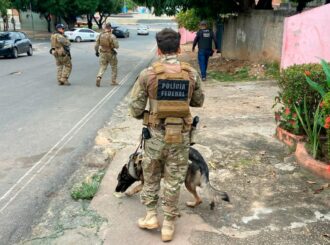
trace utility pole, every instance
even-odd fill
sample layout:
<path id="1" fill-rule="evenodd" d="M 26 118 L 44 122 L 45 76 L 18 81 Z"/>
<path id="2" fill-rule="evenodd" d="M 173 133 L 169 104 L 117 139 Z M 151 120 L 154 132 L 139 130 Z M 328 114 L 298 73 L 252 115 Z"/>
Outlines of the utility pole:
<path id="1" fill-rule="evenodd" d="M 35 36 L 34 23 L 33 19 L 32 6 L 32 1 L 30 0 L 30 10 L 32 25 L 32 33 L 33 39 Z"/>

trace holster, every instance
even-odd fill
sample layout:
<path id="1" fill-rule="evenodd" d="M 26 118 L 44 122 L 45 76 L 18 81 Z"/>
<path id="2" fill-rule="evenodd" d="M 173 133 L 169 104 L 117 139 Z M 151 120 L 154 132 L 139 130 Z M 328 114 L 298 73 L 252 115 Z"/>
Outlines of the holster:
<path id="1" fill-rule="evenodd" d="M 165 119 L 165 137 L 164 139 L 166 143 L 173 144 L 179 144 L 183 142 L 183 133 L 182 135 L 184 123 L 182 118 L 169 117 Z"/>

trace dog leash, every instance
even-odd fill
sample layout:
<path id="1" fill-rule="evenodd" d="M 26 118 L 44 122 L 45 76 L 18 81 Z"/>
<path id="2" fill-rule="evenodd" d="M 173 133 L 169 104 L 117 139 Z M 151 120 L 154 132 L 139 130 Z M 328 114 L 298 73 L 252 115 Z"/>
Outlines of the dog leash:
<path id="1" fill-rule="evenodd" d="M 141 139 L 139 144 L 134 153 L 134 155 L 136 155 L 138 151 L 138 150 L 143 148 L 144 139 L 142 133 L 141 135 Z"/>

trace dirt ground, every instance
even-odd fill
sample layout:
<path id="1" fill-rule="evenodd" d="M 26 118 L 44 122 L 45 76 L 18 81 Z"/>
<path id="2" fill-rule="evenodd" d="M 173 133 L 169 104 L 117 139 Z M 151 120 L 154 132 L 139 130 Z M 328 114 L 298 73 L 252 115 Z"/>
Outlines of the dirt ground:
<path id="1" fill-rule="evenodd" d="M 227 192 L 231 200 L 230 204 L 219 202 L 211 211 L 202 189 L 200 193 L 204 201 L 199 207 L 192 209 L 185 206 L 185 201 L 190 200 L 191 196 L 183 186 L 180 202 L 180 209 L 182 216 L 178 221 L 178 230 L 171 244 L 192 244 L 196 245 L 241 244 L 286 244 L 290 245 L 313 244 L 330 244 L 330 188 L 322 188 L 327 182 L 302 169 L 295 161 L 290 149 L 274 138 L 275 129 L 274 114 L 271 108 L 278 89 L 275 81 L 259 81 L 223 83 L 211 79 L 203 84 L 206 96 L 204 107 L 191 110 L 194 115 L 199 115 L 201 120 L 198 128 L 197 143 L 194 147 L 200 151 L 209 165 L 211 184 L 218 189 Z M 73 182 L 90 172 L 94 172 L 110 163 L 107 173 L 102 182 L 100 190 L 90 205 L 88 201 L 74 202 L 69 196 L 69 187 L 64 189 L 54 197 L 48 211 L 39 224 L 34 227 L 32 236 L 21 244 L 74 244 L 78 241 L 82 244 L 161 244 L 159 231 L 151 232 L 142 231 L 136 227 L 136 219 L 144 214 L 144 209 L 140 203 L 138 196 L 117 198 L 112 195 L 115 187 L 117 173 L 127 160 L 129 153 L 138 145 L 142 124 L 128 115 L 127 98 L 117 109 L 114 116 L 104 128 L 100 129 L 93 148 L 84 159 L 85 170 L 73 178 Z"/>
<path id="2" fill-rule="evenodd" d="M 231 74 L 233 74 L 241 69 L 245 67 L 249 69 L 249 76 L 259 78 L 257 79 L 266 78 L 266 65 L 245 60 L 235 60 L 223 58 L 220 53 L 214 53 L 214 55 L 209 59 L 208 72 L 221 72 Z M 192 43 L 181 45 L 181 60 L 191 63 L 195 68 L 195 69 L 199 70 L 197 58 L 197 51 L 192 52 Z"/>

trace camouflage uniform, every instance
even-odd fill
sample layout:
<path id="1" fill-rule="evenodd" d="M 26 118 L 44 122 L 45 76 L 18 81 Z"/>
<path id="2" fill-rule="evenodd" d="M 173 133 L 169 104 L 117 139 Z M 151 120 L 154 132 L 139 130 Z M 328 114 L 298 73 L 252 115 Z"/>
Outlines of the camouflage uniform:
<path id="1" fill-rule="evenodd" d="M 182 133 L 183 139 L 182 143 L 176 144 L 170 144 L 165 142 L 165 130 L 161 127 L 148 127 L 152 137 L 145 141 L 145 152 L 142 164 L 144 176 L 144 184 L 141 196 L 141 200 L 149 212 L 157 209 L 158 193 L 160 189 L 160 184 L 162 172 L 164 172 L 164 191 L 162 197 L 162 206 L 165 220 L 174 220 L 178 213 L 178 203 L 181 185 L 184 181 L 188 165 L 188 155 L 190 138 L 189 131 Z M 129 107 L 131 115 L 136 118 L 141 118 L 146 107 L 149 98 L 150 111 L 152 111 L 152 103 L 150 103 L 150 95 L 149 90 L 151 81 L 155 79 L 155 72 L 153 67 L 149 67 L 141 72 L 139 77 L 134 86 L 130 98 Z M 196 70 L 190 67 L 189 78 L 194 82 L 191 91 L 190 106 L 197 107 L 202 107 L 204 100 L 204 95 L 201 86 L 201 79 Z M 177 59 L 177 55 L 166 55 L 159 61 L 163 64 L 173 66 L 180 70 L 180 63 Z"/>
<path id="2" fill-rule="evenodd" d="M 57 79 L 60 85 L 63 84 L 69 84 L 68 79 L 71 73 L 72 68 L 71 57 L 70 53 L 67 51 L 70 45 L 71 45 L 70 41 L 66 38 L 66 36 L 58 32 L 55 33 L 51 35 L 51 45 L 52 51 L 51 51 L 55 58 L 57 67 Z"/>
<path id="3" fill-rule="evenodd" d="M 115 36 L 110 32 L 112 31 L 103 31 L 98 37 L 96 41 L 95 48 L 96 53 L 100 53 L 99 64 L 100 62 L 100 68 L 97 77 L 101 79 L 103 75 L 107 68 L 108 64 L 110 64 L 112 72 L 112 83 L 116 85 L 117 71 L 117 63 L 118 63 L 116 51 L 115 52 L 114 48 L 118 49 L 119 45 L 117 40 Z M 104 42 L 106 42 L 105 45 L 104 44 L 103 46 Z"/>

